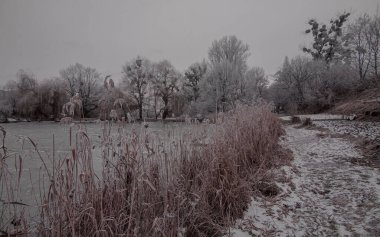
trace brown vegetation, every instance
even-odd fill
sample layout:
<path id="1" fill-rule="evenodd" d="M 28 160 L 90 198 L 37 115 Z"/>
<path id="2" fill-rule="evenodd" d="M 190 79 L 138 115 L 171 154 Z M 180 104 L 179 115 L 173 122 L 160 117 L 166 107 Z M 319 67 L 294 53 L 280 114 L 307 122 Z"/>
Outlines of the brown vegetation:
<path id="1" fill-rule="evenodd" d="M 365 90 L 357 95 L 351 96 L 345 100 L 337 104 L 331 111 L 332 113 L 348 115 L 351 114 L 357 114 L 358 116 L 363 115 L 371 115 L 372 112 L 380 111 L 380 88 L 375 88 L 373 89 Z"/>
<path id="2" fill-rule="evenodd" d="M 291 116 L 291 122 L 292 124 L 301 123 L 301 118 L 297 116 Z"/>
<path id="3" fill-rule="evenodd" d="M 104 125 L 102 147 L 103 165 L 101 173 L 94 171 L 90 140 L 83 130 L 78 131 L 77 140 L 70 155 L 65 159 L 55 163 L 54 172 L 49 171 L 50 187 L 43 197 L 41 212 L 41 221 L 38 228 L 39 234 L 43 236 L 87 236 L 97 235 L 112 236 L 120 234 L 130 236 L 217 236 L 226 231 L 228 226 L 237 218 L 241 217 L 248 204 L 255 188 L 260 187 L 259 182 L 265 183 L 270 176 L 270 168 L 288 160 L 290 156 L 277 156 L 279 138 L 284 132 L 279 121 L 264 104 L 256 107 L 240 106 L 226 115 L 223 121 L 202 146 L 193 146 L 194 136 L 188 135 L 164 144 L 152 138 L 147 129 L 140 133 L 128 133 L 120 128 L 117 138 L 111 137 L 109 125 Z"/>

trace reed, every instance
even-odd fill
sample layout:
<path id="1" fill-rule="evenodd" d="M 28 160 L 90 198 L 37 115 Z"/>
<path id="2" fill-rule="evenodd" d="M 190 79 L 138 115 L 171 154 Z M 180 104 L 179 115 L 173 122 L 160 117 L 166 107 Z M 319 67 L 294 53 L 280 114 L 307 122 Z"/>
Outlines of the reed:
<path id="1" fill-rule="evenodd" d="M 100 172 L 94 171 L 91 141 L 83 129 L 78 130 L 69 155 L 66 159 L 54 161 L 53 171 L 49 173 L 49 187 L 42 195 L 38 233 L 42 236 L 113 236 L 117 235 L 130 236 L 219 236 L 225 233 L 236 218 L 241 217 L 257 187 L 258 182 L 268 178 L 271 168 L 277 164 L 278 140 L 284 132 L 279 121 L 264 103 L 256 106 L 239 106 L 233 111 L 226 114 L 214 128 L 201 133 L 195 131 L 183 134 L 176 134 L 169 131 L 164 137 L 157 137 L 147 128 L 136 129 L 130 132 L 120 127 L 116 136 L 111 134 L 110 124 L 103 124 L 103 133 L 101 146 L 102 168 Z"/>

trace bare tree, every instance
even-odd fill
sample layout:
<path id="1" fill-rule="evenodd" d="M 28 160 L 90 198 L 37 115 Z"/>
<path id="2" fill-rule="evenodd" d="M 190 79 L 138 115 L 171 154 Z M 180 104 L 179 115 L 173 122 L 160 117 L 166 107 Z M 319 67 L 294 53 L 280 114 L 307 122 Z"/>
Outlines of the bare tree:
<path id="1" fill-rule="evenodd" d="M 205 87 L 210 89 L 209 91 L 205 91 L 206 95 L 215 97 L 215 103 L 216 110 L 225 111 L 234 106 L 235 101 L 240 97 L 241 93 L 240 89 L 240 85 L 242 82 L 240 78 L 240 73 L 237 68 L 230 62 L 226 60 L 219 63 L 215 63 L 207 77 L 206 81 L 208 82 L 209 86 Z"/>
<path id="2" fill-rule="evenodd" d="M 225 36 L 219 40 L 215 40 L 212 44 L 211 48 L 209 50 L 208 54 L 211 64 L 217 64 L 223 61 L 227 61 L 239 67 L 239 70 L 245 71 L 243 70 L 246 69 L 246 61 L 250 54 L 249 51 L 249 45 L 245 44 L 235 36 Z"/>
<path id="3" fill-rule="evenodd" d="M 160 96 L 164 104 L 162 118 L 164 119 L 168 116 L 169 110 L 169 103 L 174 95 L 178 90 L 178 83 L 181 76 L 175 69 L 169 61 L 165 60 L 159 62 L 154 65 L 153 80 L 154 86 L 156 89 L 156 93 Z"/>
<path id="4" fill-rule="evenodd" d="M 66 91 L 70 97 L 74 97 L 78 92 L 82 100 L 83 106 L 83 115 L 86 117 L 93 111 L 98 108 L 98 99 L 100 88 L 100 73 L 97 72 L 95 68 L 85 67 L 83 65 L 76 63 L 78 64 L 72 65 L 65 69 L 60 71 L 61 78 L 66 81 Z"/>
<path id="5" fill-rule="evenodd" d="M 380 79 L 380 74 L 379 69 L 380 65 L 380 16 L 378 12 L 376 15 L 372 17 L 368 27 L 368 31 L 366 34 L 366 38 L 369 45 L 369 49 L 371 53 L 371 58 L 372 56 L 371 62 L 372 72 L 374 76 L 378 79 Z"/>
<path id="6" fill-rule="evenodd" d="M 149 107 L 152 112 L 153 110 L 153 115 L 155 119 L 158 119 L 160 112 L 161 105 L 162 103 L 158 88 L 156 86 L 153 81 L 151 83 L 148 83 L 146 98 L 147 96 L 148 109 Z M 151 79 L 153 80 L 153 78 Z M 149 112 L 149 109 L 148 110 Z"/>
<path id="7" fill-rule="evenodd" d="M 372 37 L 369 31 L 370 18 L 366 13 L 360 17 L 353 23 L 348 26 L 348 31 L 346 37 L 349 43 L 352 47 L 352 51 L 353 53 L 352 57 L 354 62 L 353 63 L 356 68 L 357 68 L 360 79 L 364 80 L 365 79 L 370 68 L 371 60 L 372 59 L 371 54 L 371 46 L 369 42 L 371 37 Z"/>
<path id="8" fill-rule="evenodd" d="M 276 75 L 276 81 L 270 87 L 271 97 L 279 109 L 280 106 L 288 112 L 293 113 L 298 111 L 319 112 L 323 111 L 331 107 L 339 99 L 351 93 L 357 83 L 357 78 L 350 65 L 345 63 L 340 62 L 328 63 L 324 60 L 314 60 L 304 57 L 296 57 L 291 60 L 285 59 L 284 63 L 281 69 Z"/>
<path id="9" fill-rule="evenodd" d="M 17 74 L 18 79 L 17 84 L 18 91 L 22 94 L 24 94 L 30 92 L 34 94 L 38 93 L 37 92 L 37 87 L 38 85 L 37 80 L 33 74 L 32 73 L 28 73 L 25 71 L 21 69 L 20 69 Z"/>
<path id="10" fill-rule="evenodd" d="M 312 77 L 312 73 L 310 70 L 309 65 L 310 61 L 306 58 L 301 57 L 297 57 L 293 59 L 292 58 L 290 65 L 290 79 L 295 89 L 296 100 L 298 105 L 301 110 L 305 105 L 305 88 L 307 81 L 311 79 Z"/>
<path id="11" fill-rule="evenodd" d="M 37 109 L 39 109 L 38 92 L 38 84 L 37 80 L 32 73 L 29 73 L 23 70 L 19 70 L 17 74 L 18 79 L 15 83 L 15 109 L 18 115 L 29 118 L 34 117 L 36 114 Z"/>
<path id="12" fill-rule="evenodd" d="M 245 75 L 245 87 L 247 92 L 246 93 L 246 97 L 250 100 L 254 99 L 255 100 L 258 98 L 262 98 L 265 88 L 268 86 L 269 82 L 266 76 L 265 75 L 264 69 L 260 67 L 253 67 L 247 71 Z"/>
<path id="13" fill-rule="evenodd" d="M 288 103 L 294 102 L 297 106 L 297 109 L 304 109 L 305 107 L 306 92 L 307 86 L 308 81 L 312 79 L 313 74 L 310 68 L 310 59 L 303 57 L 297 56 L 289 62 L 289 60 L 285 59 L 284 64 L 281 70 L 277 74 L 276 85 L 280 90 L 285 90 L 287 95 Z"/>
<path id="14" fill-rule="evenodd" d="M 200 82 L 204 77 L 207 71 L 207 65 L 205 61 L 201 62 L 203 63 L 195 63 L 190 66 L 185 72 L 184 83 L 184 89 L 186 93 L 190 94 L 189 99 L 192 101 L 196 102 L 200 95 Z"/>
<path id="15" fill-rule="evenodd" d="M 41 82 L 40 83 L 38 91 L 38 95 L 41 111 L 44 117 L 53 118 L 55 119 L 61 116 L 60 115 L 61 109 L 64 103 L 68 100 L 67 95 L 65 89 L 65 82 L 59 78 L 54 78 L 50 79 L 46 79 Z"/>
<path id="16" fill-rule="evenodd" d="M 209 81 L 212 90 L 208 93 L 214 93 L 217 111 L 220 106 L 223 111 L 227 109 L 226 105 L 233 105 L 235 101 L 243 96 L 245 92 L 244 83 L 244 75 L 247 68 L 246 62 L 249 55 L 249 46 L 245 44 L 235 36 L 226 36 L 219 40 L 215 40 L 209 50 L 208 54 L 211 66 L 207 81 Z"/>
<path id="17" fill-rule="evenodd" d="M 348 26 L 347 35 L 344 37 L 348 39 L 348 43 L 351 47 L 352 54 L 351 55 L 351 62 L 352 66 L 356 69 L 361 80 L 361 85 L 367 87 L 372 85 L 369 81 L 376 82 L 371 79 L 379 78 L 379 73 L 380 41 L 380 15 L 370 16 L 368 14 L 364 14 L 359 17 L 351 24 Z"/>
<path id="18" fill-rule="evenodd" d="M 123 66 L 122 73 L 123 71 L 123 82 L 129 93 L 132 95 L 138 106 L 139 112 L 139 119 L 142 120 L 143 114 L 143 109 L 144 99 L 147 92 L 147 88 L 148 82 L 151 77 L 151 63 L 146 59 L 142 59 L 138 56 L 137 58 Z"/>

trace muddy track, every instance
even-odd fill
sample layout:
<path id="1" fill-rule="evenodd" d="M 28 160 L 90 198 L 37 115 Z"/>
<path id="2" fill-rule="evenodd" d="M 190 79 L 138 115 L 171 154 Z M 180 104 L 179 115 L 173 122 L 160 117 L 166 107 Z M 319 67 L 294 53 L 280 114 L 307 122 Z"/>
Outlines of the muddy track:
<path id="1" fill-rule="evenodd" d="M 351 160 L 359 160 L 363 158 L 360 152 L 350 140 L 332 136 L 326 133 L 321 136 L 321 131 L 295 128 L 288 125 L 282 144 L 293 152 L 294 159 L 291 165 L 277 170 L 276 183 L 281 189 L 280 194 L 275 197 L 255 197 L 252 202 L 243 219 L 238 221 L 233 236 L 364 236 L 380 236 L 380 171 L 374 168 L 357 164 Z"/>

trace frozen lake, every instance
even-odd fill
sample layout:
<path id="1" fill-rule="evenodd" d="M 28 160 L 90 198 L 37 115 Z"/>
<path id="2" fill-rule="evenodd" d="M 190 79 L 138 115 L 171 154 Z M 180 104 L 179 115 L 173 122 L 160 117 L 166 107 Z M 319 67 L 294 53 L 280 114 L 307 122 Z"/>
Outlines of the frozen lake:
<path id="1" fill-rule="evenodd" d="M 76 133 L 81 125 L 90 138 L 93 145 L 98 146 L 101 140 L 103 124 L 93 123 L 76 124 L 71 126 L 53 122 L 22 122 L 18 123 L 10 123 L 0 124 L 5 129 L 6 133 L 5 145 L 10 153 L 21 153 L 26 154 L 34 152 L 34 148 L 28 140 L 27 137 L 28 137 L 35 142 L 38 148 L 43 154 L 50 155 L 53 149 L 53 136 L 56 155 L 60 156 L 65 155 L 70 151 L 70 127 L 72 131 L 72 142 L 74 142 L 75 131 Z M 194 125 L 182 123 L 172 122 L 165 123 L 161 122 L 150 122 L 146 131 L 159 137 L 163 137 L 169 132 L 171 135 L 180 136 L 188 132 L 195 132 L 194 127 L 198 131 L 206 130 L 211 125 Z M 135 123 L 122 126 L 125 130 L 139 133 L 145 130 L 143 124 Z M 118 128 L 122 127 L 117 124 L 111 124 L 111 133 L 116 135 Z"/>
<path id="2" fill-rule="evenodd" d="M 101 159 L 99 150 L 102 134 L 103 124 L 99 123 L 88 123 L 71 125 L 66 125 L 54 122 L 22 122 L 18 123 L 12 123 L 0 124 L 6 131 L 5 145 L 10 156 L 8 159 L 12 159 L 12 156 L 21 155 L 23 159 L 23 168 L 26 172 L 37 170 L 42 166 L 34 148 L 28 138 L 29 138 L 36 144 L 38 149 L 42 155 L 47 161 L 51 160 L 53 148 L 54 147 L 56 158 L 64 158 L 70 152 L 70 127 L 71 129 L 72 143 L 75 144 L 75 134 L 78 130 L 80 125 L 85 130 L 91 141 L 91 145 L 93 148 L 93 154 L 95 162 Z M 180 137 L 187 133 L 192 133 L 197 132 L 202 133 L 209 129 L 210 125 L 195 125 L 182 123 L 170 122 L 165 123 L 161 122 L 150 122 L 148 128 L 144 128 L 143 124 L 138 123 L 121 125 L 115 124 L 111 124 L 111 135 L 116 135 L 120 126 L 127 131 L 139 133 L 146 132 L 158 140 L 163 142 L 167 141 L 166 137 L 170 136 L 171 138 Z"/>
<path id="3" fill-rule="evenodd" d="M 6 160 L 7 168 L 13 176 L 12 180 L 15 196 L 14 198 L 10 198 L 4 186 L 0 186 L 0 198 L 3 200 L 16 200 L 31 206 L 26 208 L 31 215 L 36 212 L 39 202 L 40 190 L 46 189 L 46 187 L 41 187 L 41 183 L 48 184 L 41 160 L 28 138 L 35 142 L 40 153 L 44 159 L 49 169 L 53 166 L 53 146 L 55 151 L 55 160 L 59 159 L 63 159 L 69 155 L 70 150 L 70 127 L 72 132 L 72 144 L 75 144 L 75 133 L 79 130 L 79 125 L 66 125 L 54 122 L 22 122 L 16 123 L 0 124 L 6 131 L 5 145 L 7 148 L 8 156 Z M 170 122 L 167 123 L 159 122 L 148 123 L 148 128 L 145 128 L 143 124 L 138 123 L 132 124 L 126 124 L 122 127 L 127 131 L 139 133 L 143 132 L 148 133 L 157 141 L 164 144 L 186 135 L 188 133 L 193 133 L 206 134 L 213 125 L 195 125 Z M 87 123 L 81 125 L 91 140 L 91 144 L 95 171 L 100 171 L 102 166 L 101 147 L 103 124 L 99 123 Z M 116 136 L 120 127 L 118 124 L 111 124 L 111 135 Z M 17 171 L 20 166 L 20 156 L 22 160 L 22 171 L 19 186 L 17 183 Z M 0 212 L 3 207 L 4 204 L 0 202 Z"/>

